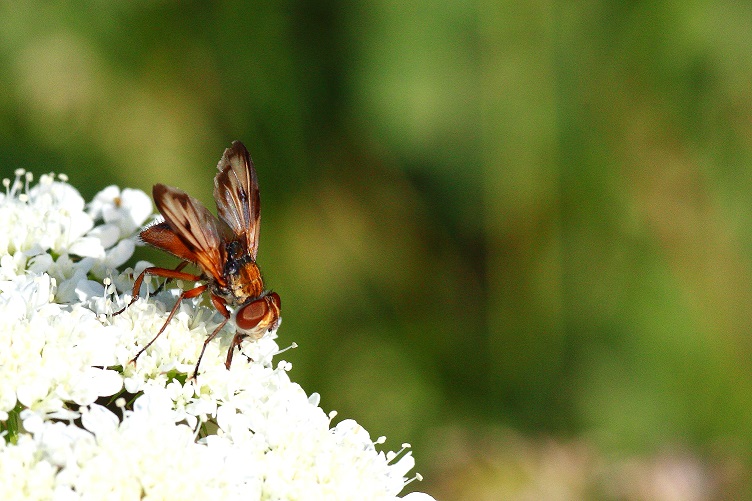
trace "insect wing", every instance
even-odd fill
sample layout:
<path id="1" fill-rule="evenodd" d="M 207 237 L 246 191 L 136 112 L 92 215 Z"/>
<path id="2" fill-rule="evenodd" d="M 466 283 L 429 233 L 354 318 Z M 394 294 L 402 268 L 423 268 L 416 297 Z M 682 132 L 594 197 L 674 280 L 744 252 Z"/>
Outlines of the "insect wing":
<path id="1" fill-rule="evenodd" d="M 184 260 L 196 263 L 198 260 L 196 253 L 189 248 L 172 229 L 167 220 L 163 222 L 151 225 L 146 228 L 140 233 L 140 237 L 143 242 L 170 253 Z"/>
<path id="2" fill-rule="evenodd" d="M 153 198 L 158 209 L 164 217 L 170 231 L 165 233 L 163 223 L 147 228 L 141 235 L 142 239 L 150 243 L 147 239 L 162 240 L 157 246 L 195 263 L 207 274 L 224 283 L 222 272 L 224 261 L 224 250 L 218 228 L 218 221 L 198 200 L 190 196 L 181 190 L 161 184 L 156 184 L 153 189 Z M 174 249 L 164 247 L 164 243 L 175 245 Z M 182 247 L 176 244 L 176 239 L 182 243 Z M 151 228 L 158 228 L 150 233 Z M 193 256 L 189 260 L 188 255 Z"/>
<path id="3" fill-rule="evenodd" d="M 260 224 L 260 197 L 257 176 L 250 156 L 244 145 L 239 141 L 234 141 L 231 147 L 226 149 L 217 167 L 220 172 L 215 177 L 215 183 L 214 194 L 220 219 L 227 224 L 234 234 L 234 239 L 240 240 L 245 246 L 252 259 L 256 261 Z"/>

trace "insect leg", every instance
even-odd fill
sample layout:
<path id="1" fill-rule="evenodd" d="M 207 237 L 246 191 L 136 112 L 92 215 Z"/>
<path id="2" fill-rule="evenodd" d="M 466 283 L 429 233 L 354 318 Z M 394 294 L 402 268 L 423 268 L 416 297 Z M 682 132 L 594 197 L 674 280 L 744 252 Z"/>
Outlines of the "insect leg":
<path id="1" fill-rule="evenodd" d="M 135 280 L 132 292 L 132 300 L 123 308 L 112 315 L 114 316 L 119 315 L 135 302 L 139 297 L 140 288 L 146 275 L 163 277 L 169 279 L 178 279 L 196 281 L 200 280 L 202 276 L 181 272 L 180 270 L 185 267 L 179 265 L 175 270 L 156 267 L 148 267 L 143 270 Z M 186 266 L 189 263 L 184 262 Z"/>
<path id="2" fill-rule="evenodd" d="M 173 278 L 168 278 L 160 284 L 153 292 L 149 293 L 149 297 L 152 297 L 161 292 L 170 281 Z M 178 272 L 182 271 L 189 263 L 188 261 L 181 261 L 178 265 L 173 271 Z"/>
<path id="3" fill-rule="evenodd" d="M 209 342 L 214 339 L 221 329 L 225 326 L 229 319 L 230 315 L 226 307 L 225 301 L 221 297 L 211 294 L 211 301 L 215 307 L 225 318 L 205 340 L 194 370 L 193 379 L 196 379 L 200 363 L 206 348 Z"/>
<path id="4" fill-rule="evenodd" d="M 203 285 L 187 291 L 183 291 L 178 298 L 167 319 L 159 331 L 150 342 L 143 347 L 134 357 L 130 362 L 135 364 L 138 357 L 155 342 L 158 337 L 162 334 L 180 306 L 182 300 L 192 298 L 197 296 L 204 292 L 208 287 L 208 285 Z M 174 270 L 166 270 L 170 272 Z"/>
<path id="5" fill-rule="evenodd" d="M 228 349 L 225 366 L 228 370 L 230 369 L 234 352 L 235 346 L 239 347 L 244 336 L 236 332 L 236 333 L 230 346 Z M 222 313 L 229 320 L 230 314 L 223 299 L 216 296 L 212 296 L 212 301 L 216 309 Z"/>
<path id="6" fill-rule="evenodd" d="M 239 348 L 245 335 L 236 332 L 236 333 L 230 346 L 227 353 L 226 363 L 225 364 L 227 369 L 229 370 L 232 362 L 235 347 Z"/>
<path id="7" fill-rule="evenodd" d="M 225 366 L 228 370 L 230 369 L 233 357 L 235 347 L 239 347 L 245 335 L 236 332 L 236 333 L 230 346 L 228 349 Z M 212 300 L 216 309 L 220 311 L 228 320 L 230 315 L 222 298 L 216 296 L 212 296 Z"/>

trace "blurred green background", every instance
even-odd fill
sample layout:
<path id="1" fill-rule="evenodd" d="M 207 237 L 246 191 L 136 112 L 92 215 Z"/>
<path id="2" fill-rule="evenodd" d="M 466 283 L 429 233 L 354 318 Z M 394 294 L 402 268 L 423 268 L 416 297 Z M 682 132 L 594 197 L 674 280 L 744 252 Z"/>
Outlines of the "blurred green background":
<path id="1" fill-rule="evenodd" d="M 6 178 L 17 168 L 66 173 L 87 199 L 110 183 L 149 191 L 156 181 L 180 187 L 210 205 L 215 164 L 232 140 L 241 139 L 252 153 L 260 179 L 263 219 L 259 260 L 268 284 L 283 297 L 282 347 L 296 341 L 301 346 L 283 356 L 294 364 L 291 376 L 309 392 L 321 392 L 323 408 L 357 420 L 394 450 L 410 441 L 424 482 L 409 486 L 443 499 L 751 499 L 752 489 L 752 6 L 744 2 L 691 0 L 650 2 L 378 1 L 343 2 L 86 2 L 78 6 L 38 1 L 0 2 L 0 174 Z M 138 257 L 169 265 L 173 259 L 140 248 Z"/>

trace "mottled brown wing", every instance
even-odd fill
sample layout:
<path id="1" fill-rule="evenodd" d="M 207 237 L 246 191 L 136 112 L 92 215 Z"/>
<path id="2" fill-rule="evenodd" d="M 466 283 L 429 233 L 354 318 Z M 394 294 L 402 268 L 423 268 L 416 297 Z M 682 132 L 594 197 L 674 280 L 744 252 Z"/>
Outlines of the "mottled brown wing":
<path id="1" fill-rule="evenodd" d="M 260 197 L 257 176 L 250 156 L 244 145 L 239 141 L 235 141 L 230 148 L 226 149 L 217 167 L 220 172 L 215 177 L 215 183 L 214 194 L 220 219 L 227 224 L 234 234 L 234 239 L 241 241 L 254 261 L 257 255 L 260 224 Z"/>
<path id="2" fill-rule="evenodd" d="M 165 221 L 148 226 L 140 232 L 140 237 L 143 242 L 170 253 L 184 260 L 196 263 L 198 260 L 196 253 L 189 248 L 172 229 L 168 222 Z"/>
<path id="3" fill-rule="evenodd" d="M 141 238 L 150 243 L 146 238 L 155 237 L 156 246 L 195 263 L 207 274 L 223 283 L 224 250 L 219 233 L 217 219 L 196 199 L 190 196 L 181 190 L 161 184 L 156 184 L 153 188 L 153 197 L 158 210 L 162 214 L 174 237 L 167 233 L 160 226 L 163 222 L 150 228 L 160 228 L 149 233 L 150 227 L 142 232 Z M 174 249 L 166 248 L 169 244 L 175 245 Z M 182 245 L 177 244 L 178 239 Z"/>

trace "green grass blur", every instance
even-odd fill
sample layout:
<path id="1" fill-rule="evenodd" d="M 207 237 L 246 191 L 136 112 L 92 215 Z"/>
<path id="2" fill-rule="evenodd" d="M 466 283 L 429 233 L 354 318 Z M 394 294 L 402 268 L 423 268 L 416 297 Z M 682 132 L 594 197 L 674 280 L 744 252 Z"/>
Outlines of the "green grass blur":
<path id="1" fill-rule="evenodd" d="M 352 2 L 90 2 L 84 8 L 37 1 L 2 2 L 0 12 L 0 178 L 21 167 L 36 173 L 64 171 L 87 198 L 111 183 L 150 191 L 157 181 L 182 188 L 210 205 L 215 163 L 232 140 L 241 139 L 251 151 L 260 177 L 263 219 L 259 260 L 269 286 L 281 294 L 284 309 L 279 345 L 300 344 L 284 357 L 293 363 L 292 377 L 308 391 L 320 391 L 324 408 L 355 419 L 393 448 L 410 441 L 425 481 L 410 486 L 445 499 L 744 499 L 752 496 L 752 106 L 752 7 L 740 2 L 521 2 L 503 1 L 395 2 L 359 0 Z M 689 477 L 696 497 L 669 497 L 647 480 L 664 475 L 677 485 Z M 174 260 L 139 248 L 139 257 L 169 265 Z"/>

